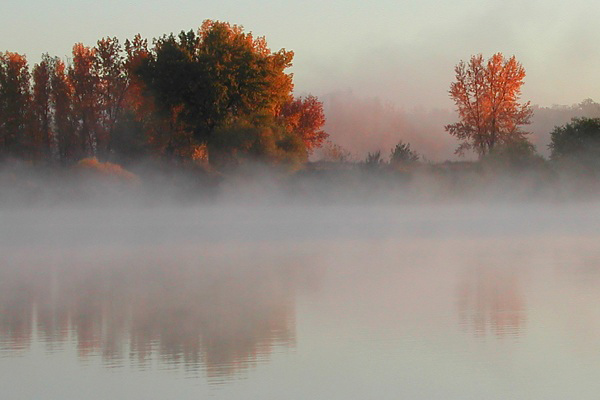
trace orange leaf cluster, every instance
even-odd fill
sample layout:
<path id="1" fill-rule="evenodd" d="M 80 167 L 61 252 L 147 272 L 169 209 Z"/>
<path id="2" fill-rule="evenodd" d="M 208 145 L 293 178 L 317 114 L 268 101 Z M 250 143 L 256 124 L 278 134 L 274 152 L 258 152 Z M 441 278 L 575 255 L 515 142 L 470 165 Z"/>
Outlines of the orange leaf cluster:
<path id="1" fill-rule="evenodd" d="M 450 97 L 454 100 L 459 114 L 460 122 L 444 127 L 448 132 L 459 139 L 461 143 L 456 152 L 461 155 L 467 150 L 474 150 L 480 157 L 490 153 L 495 147 L 524 140 L 527 133 L 521 130 L 521 126 L 529 124 L 532 110 L 529 102 L 523 104 L 519 103 L 525 70 L 515 57 L 505 59 L 501 53 L 496 53 L 486 62 L 481 54 L 472 57 L 468 63 L 461 61 L 455 68 L 456 81 L 451 84 Z"/>

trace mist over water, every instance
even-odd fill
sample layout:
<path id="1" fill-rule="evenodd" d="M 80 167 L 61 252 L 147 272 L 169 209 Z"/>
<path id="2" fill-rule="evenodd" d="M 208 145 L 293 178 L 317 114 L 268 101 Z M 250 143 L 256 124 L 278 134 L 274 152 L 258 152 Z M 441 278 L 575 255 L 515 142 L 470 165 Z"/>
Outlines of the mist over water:
<path id="1" fill-rule="evenodd" d="M 131 187 L 102 180 L 48 181 L 30 174 L 0 205 L 0 387 L 5 398 L 80 398 L 124 397 L 134 399 L 210 397 L 224 399 L 266 398 L 499 399 L 561 399 L 577 393 L 577 399 L 593 399 L 599 390 L 600 370 L 597 365 L 600 318 L 596 288 L 600 278 L 600 205 L 594 196 L 559 196 L 555 186 L 533 190 L 521 176 L 498 178 L 490 185 L 468 179 L 470 191 L 444 186 L 427 174 L 402 183 L 380 174 L 362 175 L 356 180 L 343 175 L 301 175 L 291 179 L 263 171 L 254 175 L 225 176 L 211 187 L 204 182 L 175 193 L 173 186 L 149 185 L 147 178 Z M 506 189 L 524 186 L 519 196 L 506 196 Z M 66 202 L 63 190 L 79 196 Z"/>

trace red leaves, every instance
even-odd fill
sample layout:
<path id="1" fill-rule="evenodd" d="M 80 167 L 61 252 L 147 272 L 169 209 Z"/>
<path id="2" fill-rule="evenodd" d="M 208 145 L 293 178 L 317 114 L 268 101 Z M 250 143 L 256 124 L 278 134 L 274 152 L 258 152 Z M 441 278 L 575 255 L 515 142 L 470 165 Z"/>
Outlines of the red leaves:
<path id="1" fill-rule="evenodd" d="M 481 156 L 488 154 L 494 147 L 514 141 L 524 140 L 526 132 L 520 131 L 520 126 L 528 124 L 532 113 L 530 103 L 518 104 L 525 75 L 524 69 L 514 56 L 506 60 L 501 53 L 496 53 L 486 63 L 481 54 L 471 57 L 468 64 L 462 61 L 455 68 L 456 81 L 452 83 L 449 92 L 456 105 L 461 122 L 446 126 L 446 130 L 462 142 L 456 152 L 461 155 L 466 150 L 473 149 Z"/>
<path id="2" fill-rule="evenodd" d="M 314 96 L 310 95 L 305 98 L 292 98 L 282 106 L 279 114 L 287 128 L 287 129 L 300 135 L 306 147 L 309 152 L 315 148 L 320 147 L 323 142 L 329 135 L 321 129 L 325 123 L 325 118 L 323 110 L 323 104 Z"/>

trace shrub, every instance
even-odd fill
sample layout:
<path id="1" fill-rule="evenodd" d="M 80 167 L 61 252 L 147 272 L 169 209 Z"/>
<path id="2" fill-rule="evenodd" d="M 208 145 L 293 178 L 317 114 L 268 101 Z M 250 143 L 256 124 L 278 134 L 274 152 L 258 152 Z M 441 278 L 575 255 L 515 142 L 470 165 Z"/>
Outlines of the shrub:
<path id="1" fill-rule="evenodd" d="M 89 172 L 96 175 L 116 180 L 116 181 L 132 183 L 139 183 L 139 178 L 134 174 L 122 168 L 120 165 L 108 162 L 101 162 L 94 158 L 86 158 L 81 160 L 77 163 L 77 167 L 79 170 Z"/>
<path id="2" fill-rule="evenodd" d="M 390 159 L 390 164 L 395 166 L 413 164 L 419 161 L 420 157 L 418 153 L 410 149 L 410 144 L 401 141 L 391 150 Z"/>

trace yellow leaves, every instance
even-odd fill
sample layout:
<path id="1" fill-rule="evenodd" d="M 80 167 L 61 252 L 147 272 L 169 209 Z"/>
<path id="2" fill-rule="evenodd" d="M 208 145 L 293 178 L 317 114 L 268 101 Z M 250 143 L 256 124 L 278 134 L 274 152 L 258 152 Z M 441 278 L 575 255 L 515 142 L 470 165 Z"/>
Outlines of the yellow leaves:
<path id="1" fill-rule="evenodd" d="M 101 162 L 92 157 L 93 158 L 86 158 L 79 161 L 76 166 L 79 170 L 88 172 L 97 176 L 112 180 L 136 185 L 140 183 L 138 176 L 122 168 L 120 165 L 108 162 Z"/>

